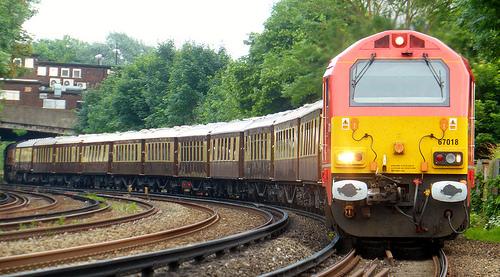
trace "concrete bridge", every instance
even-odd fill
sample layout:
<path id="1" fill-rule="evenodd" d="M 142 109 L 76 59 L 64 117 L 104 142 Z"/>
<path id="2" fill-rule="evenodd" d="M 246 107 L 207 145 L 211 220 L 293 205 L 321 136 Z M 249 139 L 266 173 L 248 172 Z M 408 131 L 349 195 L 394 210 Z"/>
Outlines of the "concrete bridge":
<path id="1" fill-rule="evenodd" d="M 25 138 L 30 138 L 51 136 L 60 135 L 67 135 L 74 134 L 74 127 L 77 122 L 76 110 L 70 110 L 46 109 L 32 106 L 14 105 L 4 103 L 0 105 L 0 135 L 2 140 L 6 140 L 13 137 L 15 141 L 21 139 L 13 134 L 12 130 L 25 130 L 29 133 L 22 136 Z"/>

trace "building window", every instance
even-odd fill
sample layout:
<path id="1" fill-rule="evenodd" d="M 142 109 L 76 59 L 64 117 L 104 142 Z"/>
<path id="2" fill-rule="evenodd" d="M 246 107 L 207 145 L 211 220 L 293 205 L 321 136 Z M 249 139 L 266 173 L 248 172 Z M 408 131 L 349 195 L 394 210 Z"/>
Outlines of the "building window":
<path id="1" fill-rule="evenodd" d="M 53 76 L 54 77 L 58 76 L 58 68 L 56 67 L 50 67 L 49 70 L 49 76 Z"/>
<path id="2" fill-rule="evenodd" d="M 73 69 L 73 78 L 81 78 L 81 69 Z"/>
<path id="3" fill-rule="evenodd" d="M 23 66 L 22 65 L 22 59 L 20 58 L 14 58 L 13 61 L 13 63 L 17 65 L 19 67 Z"/>
<path id="4" fill-rule="evenodd" d="M 25 58 L 25 67 L 28 68 L 34 68 L 34 59 L 32 58 Z"/>
<path id="5" fill-rule="evenodd" d="M 66 103 L 66 101 L 64 100 L 48 99 L 44 99 L 43 102 L 43 108 L 50 109 L 65 109 Z"/>
<path id="6" fill-rule="evenodd" d="M 46 76 L 47 74 L 47 68 L 43 66 L 39 66 L 37 69 L 37 75 L 40 76 Z"/>
<path id="7" fill-rule="evenodd" d="M 8 100 L 19 101 L 20 99 L 20 93 L 19 91 L 9 90 L 0 90 L 0 99 L 4 100 Z"/>
<path id="8" fill-rule="evenodd" d="M 70 69 L 68 68 L 61 68 L 61 77 L 70 77 Z"/>

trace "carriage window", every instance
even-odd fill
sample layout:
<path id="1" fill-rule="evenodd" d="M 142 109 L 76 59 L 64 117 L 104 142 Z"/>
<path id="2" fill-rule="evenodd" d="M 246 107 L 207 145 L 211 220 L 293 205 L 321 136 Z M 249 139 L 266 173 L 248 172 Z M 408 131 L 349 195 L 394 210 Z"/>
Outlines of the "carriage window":
<path id="1" fill-rule="evenodd" d="M 446 65 L 440 60 L 429 60 L 426 58 L 417 60 L 359 60 L 351 67 L 350 78 L 350 106 L 449 106 L 449 71 Z"/>

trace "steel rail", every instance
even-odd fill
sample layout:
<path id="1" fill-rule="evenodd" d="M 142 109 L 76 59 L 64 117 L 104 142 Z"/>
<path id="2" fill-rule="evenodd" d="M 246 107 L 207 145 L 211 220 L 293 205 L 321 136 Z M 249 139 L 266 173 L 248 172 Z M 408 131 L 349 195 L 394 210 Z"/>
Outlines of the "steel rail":
<path id="1" fill-rule="evenodd" d="M 72 198 L 88 204 L 84 207 L 80 208 L 63 211 L 53 212 L 41 214 L 16 217 L 12 218 L 8 218 L 0 219 L 0 228 L 10 225 L 7 223 L 15 222 L 17 223 L 21 221 L 29 221 L 27 222 L 36 221 L 40 221 L 46 218 L 65 216 L 66 217 L 70 215 L 70 214 L 79 213 L 87 211 L 95 210 L 100 208 L 99 206 L 100 202 L 96 200 L 81 196 L 77 195 L 67 194 L 63 196 Z M 57 193 L 56 191 L 51 193 Z"/>
<path id="2" fill-rule="evenodd" d="M 449 265 L 448 260 L 445 254 L 443 249 L 441 248 L 438 253 L 439 264 L 440 268 L 439 273 L 439 277 L 446 277 L 448 274 L 448 267 Z"/>
<path id="3" fill-rule="evenodd" d="M 312 276 L 318 277 L 333 276 L 337 277 L 344 276 L 348 273 L 356 266 L 360 259 L 359 255 L 355 255 L 355 250 L 353 249 L 338 262 L 329 267 L 317 274 Z"/>
<path id="4" fill-rule="evenodd" d="M 0 208 L 0 212 L 10 211 L 10 210 L 22 208 L 23 207 L 29 205 L 30 202 L 29 199 L 23 196 L 16 193 L 10 193 L 10 194 L 14 199 L 14 201 L 4 205 L 1 207 Z"/>
<path id="5" fill-rule="evenodd" d="M 83 258 L 100 255 L 119 250 L 127 250 L 152 244 L 193 233 L 209 227 L 219 221 L 220 217 L 217 212 L 205 206 L 189 203 L 191 207 L 204 211 L 209 215 L 209 217 L 195 223 L 177 228 L 162 231 L 144 235 L 109 241 L 61 249 L 4 257 L 0 257 L 0 273 L 5 273 L 61 263 L 66 262 L 77 261 Z"/>
<path id="6" fill-rule="evenodd" d="M 3 200 L 0 201 L 0 208 L 5 207 L 3 206 L 8 205 L 12 202 L 15 201 L 15 197 L 14 199 L 9 193 L 3 193 L 3 194 L 5 197 L 4 196 Z"/>
<path id="7" fill-rule="evenodd" d="M 289 223 L 288 213 L 282 210 L 263 205 L 262 206 L 269 210 L 273 210 L 273 214 L 280 214 L 280 218 L 276 220 L 272 223 L 262 227 L 218 239 L 192 245 L 142 254 L 100 261 L 89 264 L 70 266 L 25 272 L 12 275 L 13 276 L 103 276 L 116 275 L 125 273 L 142 272 L 143 275 L 152 275 L 154 269 L 166 265 L 175 266 L 183 262 L 195 259 L 200 259 L 204 257 L 243 245 L 249 244 L 283 232 Z M 211 200 L 199 202 L 210 202 L 225 205 L 235 205 L 237 204 L 218 201 Z"/>
<path id="8" fill-rule="evenodd" d="M 1 191 L 0 192 L 0 207 L 6 203 L 8 203 L 8 202 L 10 198 L 8 194 Z"/>
<path id="9" fill-rule="evenodd" d="M 100 228 L 137 220 L 151 216 L 157 213 L 158 209 L 154 205 L 137 199 L 130 199 L 122 197 L 105 195 L 99 195 L 97 196 L 115 198 L 129 201 L 133 201 L 146 209 L 142 212 L 120 217 L 77 224 L 70 224 L 62 226 L 49 227 L 18 231 L 6 232 L 0 233 L 0 240 L 9 240 L 20 239 L 37 236 L 49 235 L 66 232 L 76 232 L 96 228 Z M 92 215 L 97 212 L 107 210 L 111 207 L 107 204 L 105 207 L 95 210 L 79 213 L 81 214 L 73 214 L 65 218 L 82 217 L 87 217 Z"/>
<path id="10" fill-rule="evenodd" d="M 16 190 L 15 192 L 27 194 L 36 196 L 44 199 L 48 202 L 50 202 L 48 204 L 33 208 L 31 208 L 23 210 L 16 210 L 7 212 L 3 212 L 2 215 L 6 215 L 20 213 L 29 213 L 46 209 L 49 210 L 54 208 L 59 204 L 57 200 L 53 197 L 49 195 L 35 192 L 23 191 L 18 191 Z M 1 222 L 6 219 L 10 219 L 11 218 L 2 217 L 4 218 L 0 218 L 0 222 Z M 12 191 L 14 190 L 9 190 Z"/>

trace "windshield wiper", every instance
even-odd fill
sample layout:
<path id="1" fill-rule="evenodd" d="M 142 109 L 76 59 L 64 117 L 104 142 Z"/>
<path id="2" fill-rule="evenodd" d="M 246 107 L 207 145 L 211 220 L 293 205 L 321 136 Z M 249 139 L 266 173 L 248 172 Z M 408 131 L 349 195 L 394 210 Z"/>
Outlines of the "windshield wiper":
<path id="1" fill-rule="evenodd" d="M 356 86 L 367 71 L 374 61 L 376 56 L 376 53 L 372 53 L 370 59 L 360 71 L 360 72 L 355 75 L 351 83 L 351 84 L 353 88 L 352 99 L 354 99 L 355 90 Z"/>
<path id="2" fill-rule="evenodd" d="M 423 53 L 423 58 L 427 66 L 428 67 L 437 83 L 440 88 L 441 96 L 442 99 L 443 97 L 443 93 L 444 81 L 442 81 L 440 73 L 442 72 L 440 70 L 438 74 L 432 65 L 431 61 L 429 60 L 428 55 L 427 53 Z"/>

